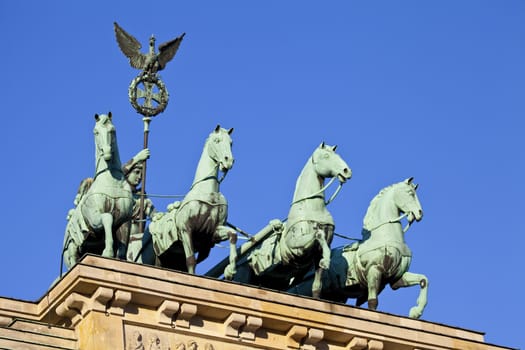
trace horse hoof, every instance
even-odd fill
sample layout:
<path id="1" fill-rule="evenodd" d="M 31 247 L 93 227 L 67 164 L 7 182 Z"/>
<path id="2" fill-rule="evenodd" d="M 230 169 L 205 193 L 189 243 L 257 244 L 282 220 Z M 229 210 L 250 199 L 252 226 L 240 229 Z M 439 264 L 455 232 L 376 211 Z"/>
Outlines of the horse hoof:
<path id="1" fill-rule="evenodd" d="M 419 307 L 413 307 L 410 309 L 409 316 L 410 318 L 419 319 L 421 317 L 422 313 L 418 308 Z"/>
<path id="2" fill-rule="evenodd" d="M 372 310 L 376 310 L 378 305 L 378 300 L 376 299 L 369 299 L 368 302 L 368 308 Z"/>
<path id="3" fill-rule="evenodd" d="M 231 281 L 236 273 L 236 271 L 235 266 L 227 266 L 224 271 L 224 275 L 226 280 L 230 280 Z"/>
<path id="4" fill-rule="evenodd" d="M 102 257 L 114 258 L 114 254 L 112 250 L 110 249 L 105 249 L 102 253 Z"/>

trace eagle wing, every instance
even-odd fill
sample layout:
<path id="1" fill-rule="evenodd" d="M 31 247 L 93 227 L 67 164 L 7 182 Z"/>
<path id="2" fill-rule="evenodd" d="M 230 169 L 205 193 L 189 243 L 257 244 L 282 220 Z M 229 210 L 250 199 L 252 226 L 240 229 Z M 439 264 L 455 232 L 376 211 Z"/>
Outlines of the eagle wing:
<path id="1" fill-rule="evenodd" d="M 129 58 L 131 66 L 138 69 L 144 69 L 146 65 L 147 55 L 141 53 L 140 50 L 142 47 L 138 40 L 123 29 L 114 21 L 114 28 L 118 44 L 122 52 Z"/>
<path id="2" fill-rule="evenodd" d="M 163 43 L 159 46 L 159 53 L 157 58 L 159 65 L 159 70 L 163 70 L 166 65 L 175 55 L 186 33 L 183 34 L 176 38 L 170 41 Z"/>

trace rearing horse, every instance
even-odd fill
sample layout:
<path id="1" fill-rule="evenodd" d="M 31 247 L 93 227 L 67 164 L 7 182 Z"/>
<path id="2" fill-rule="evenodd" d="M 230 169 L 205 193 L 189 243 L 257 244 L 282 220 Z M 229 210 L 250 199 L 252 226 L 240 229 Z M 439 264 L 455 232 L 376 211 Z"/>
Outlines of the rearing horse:
<path id="1" fill-rule="evenodd" d="M 221 180 L 218 176 L 220 170 L 224 175 L 232 168 L 234 160 L 231 150 L 232 144 L 231 135 L 233 129 L 226 130 L 218 125 L 206 140 L 197 168 L 192 186 L 181 203 L 176 202 L 171 205 L 172 210 L 166 213 L 157 214 L 153 219 L 149 227 L 153 242 L 153 247 L 161 265 L 179 270 L 185 270 L 192 274 L 195 274 L 195 265 L 205 259 L 215 243 L 229 239 L 230 245 L 230 263 L 226 268 L 225 277 L 231 279 L 235 271 L 237 233 L 225 225 L 227 217 L 227 202 L 224 196 L 218 191 Z M 180 259 L 181 254 L 180 249 L 182 244 L 184 261 Z M 193 256 L 198 252 L 198 257 Z"/>
<path id="2" fill-rule="evenodd" d="M 322 298 L 339 302 L 345 302 L 349 298 L 356 298 L 356 305 L 359 306 L 367 301 L 369 309 L 376 309 L 378 305 L 378 295 L 389 283 L 392 289 L 420 285 L 420 293 L 417 299 L 417 305 L 410 309 L 409 316 L 413 318 L 419 318 L 422 314 L 427 302 L 428 280 L 425 275 L 408 272 L 410 266 L 412 254 L 405 242 L 404 235 L 412 222 L 421 220 L 423 213 L 416 191 L 417 187 L 410 178 L 404 181 L 394 184 L 383 189 L 372 200 L 366 213 L 362 232 L 363 236 L 362 241 L 332 251 L 332 259 L 330 268 L 323 276 L 323 282 Z M 297 294 L 308 295 L 311 279 L 305 281 L 289 291 Z M 403 229 L 401 222 L 406 217 L 409 224 Z"/>
<path id="3" fill-rule="evenodd" d="M 358 297 L 357 304 L 362 304 L 367 299 L 369 308 L 376 309 L 378 304 L 377 295 L 388 282 L 393 289 L 416 285 L 421 285 L 420 294 L 417 301 L 417 305 L 410 310 L 409 316 L 413 318 L 420 318 L 427 301 L 427 278 L 423 275 L 408 272 L 412 254 L 404 240 L 404 234 L 408 228 L 402 229 L 401 219 L 406 216 L 410 225 L 414 220 L 420 221 L 423 215 L 423 211 L 416 193 L 417 186 L 413 182 L 413 177 L 401 182 L 390 186 L 382 190 L 371 202 L 363 221 L 363 241 L 358 245 L 353 262 L 356 272 L 357 281 L 362 285 L 367 285 L 367 292 Z"/>
<path id="4" fill-rule="evenodd" d="M 121 168 L 121 163 L 117 143 L 115 127 L 112 122 L 112 116 L 111 112 L 106 115 L 95 115 L 96 123 L 94 129 L 96 166 L 95 175 L 85 194 L 79 193 L 81 196 L 75 209 L 70 213 L 64 241 L 64 254 L 65 262 L 68 268 L 75 264 L 81 253 L 90 252 L 100 252 L 100 241 L 103 241 L 102 257 L 115 257 L 115 248 L 117 248 L 119 257 L 125 257 L 128 237 L 115 237 L 117 228 L 125 222 L 131 219 L 134 200 L 132 194 L 130 186 L 126 181 Z"/>
<path id="5" fill-rule="evenodd" d="M 340 186 L 351 178 L 352 172 L 344 160 L 335 151 L 337 146 L 328 146 L 323 142 L 313 153 L 306 163 L 297 181 L 292 203 L 283 232 L 275 233 L 263 241 L 260 247 L 248 256 L 249 271 L 246 265 L 239 266 L 238 281 L 253 284 L 258 284 L 272 289 L 285 290 L 289 288 L 291 284 L 298 283 L 304 275 L 313 265 L 315 269 L 315 282 L 312 288 L 314 297 L 318 297 L 321 290 L 321 272 L 330 266 L 330 245 L 333 238 L 334 226 L 334 221 L 326 206 L 336 195 L 340 187 L 328 202 L 325 201 L 324 190 L 337 178 L 340 182 Z M 324 185 L 325 178 L 333 178 L 329 184 Z"/>

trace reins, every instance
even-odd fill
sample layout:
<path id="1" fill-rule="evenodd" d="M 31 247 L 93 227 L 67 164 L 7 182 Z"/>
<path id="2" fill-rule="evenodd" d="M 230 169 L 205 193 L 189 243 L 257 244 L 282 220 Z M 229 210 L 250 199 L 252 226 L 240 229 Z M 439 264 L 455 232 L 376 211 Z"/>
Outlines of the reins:
<path id="1" fill-rule="evenodd" d="M 121 168 L 113 168 L 109 166 L 104 169 L 100 170 L 94 174 L 93 179 L 93 181 L 101 174 L 107 171 L 115 170 L 118 171 L 123 174 L 123 172 Z M 97 169 L 100 163 L 102 156 L 101 154 L 98 158 L 97 156 L 97 160 L 96 164 L 95 169 Z"/>
<path id="2" fill-rule="evenodd" d="M 143 197 L 159 198 L 183 198 L 187 195 L 185 194 L 175 194 L 171 195 L 165 194 L 155 194 L 147 193 L 143 195 L 145 196 Z M 190 186 L 190 190 L 196 185 L 199 183 L 209 180 L 215 179 L 220 185 L 224 179 L 226 175 L 227 171 L 225 172 L 224 172 L 220 179 L 215 176 L 211 175 L 197 181 L 193 183 L 191 187 Z M 138 195 L 142 195 L 139 193 L 135 194 Z"/>
<path id="3" fill-rule="evenodd" d="M 310 195 L 303 198 L 298 199 L 291 203 L 291 205 L 293 205 L 299 202 L 309 199 L 315 198 L 319 196 L 319 194 L 323 193 L 327 188 L 331 186 L 331 185 L 335 180 L 336 177 L 332 177 L 330 181 L 323 187 L 318 191 Z M 332 195 L 328 201 L 325 201 L 325 205 L 327 205 L 331 203 L 336 197 L 340 191 L 342 187 L 343 183 L 339 182 L 338 188 L 336 190 Z M 321 198 L 323 197 L 318 197 Z"/>
<path id="4" fill-rule="evenodd" d="M 392 223 L 400 222 L 402 219 L 408 216 L 409 215 L 405 213 L 396 218 L 380 224 L 369 230 L 367 231 L 371 232 L 387 224 Z M 351 237 L 334 232 L 334 236 L 338 236 L 338 237 L 353 241 L 360 241 L 363 239 L 355 238 Z M 409 221 L 406 226 L 403 229 L 403 234 L 405 234 L 408 230 L 410 228 L 411 224 Z"/>
<path id="5" fill-rule="evenodd" d="M 221 184 L 228 172 L 228 170 L 225 170 L 220 178 L 219 178 L 215 175 L 211 175 L 204 177 L 204 178 L 197 181 L 196 181 L 191 185 L 190 190 L 192 190 L 194 186 L 202 182 L 210 180 L 216 180 L 219 185 Z M 214 171 L 215 173 L 215 170 Z"/>
<path id="6" fill-rule="evenodd" d="M 109 167 L 106 168 L 95 173 L 93 177 L 93 181 L 102 173 L 109 170 Z M 99 168 L 98 167 L 100 163 L 102 156 L 98 156 L 100 157 L 97 157 L 97 161 L 96 163 L 95 170 Z"/>
<path id="7" fill-rule="evenodd" d="M 404 218 L 408 216 L 408 215 L 409 214 L 405 213 L 396 218 L 385 222 L 380 224 L 369 230 L 371 232 L 381 227 L 386 224 L 399 222 Z M 409 221 L 403 230 L 403 233 L 406 233 L 408 230 L 411 224 Z"/>

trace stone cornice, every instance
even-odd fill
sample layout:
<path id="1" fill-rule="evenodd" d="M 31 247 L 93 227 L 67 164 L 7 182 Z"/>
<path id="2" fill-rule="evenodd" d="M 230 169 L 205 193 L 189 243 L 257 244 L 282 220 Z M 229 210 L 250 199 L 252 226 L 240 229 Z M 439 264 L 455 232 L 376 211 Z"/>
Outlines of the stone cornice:
<path id="1" fill-rule="evenodd" d="M 203 335 L 214 341 L 248 344 L 270 348 L 276 343 L 276 348 L 303 349 L 392 349 L 506 349 L 484 343 L 483 333 L 354 307 L 245 285 L 148 266 L 87 255 L 77 264 L 38 301 L 33 303 L 0 298 L 0 321 L 5 325 L 11 318 L 25 318 L 61 326 L 76 327 L 92 313 L 120 319 L 134 329 L 142 325 L 169 334 L 174 332 L 188 336 L 198 337 Z"/>

